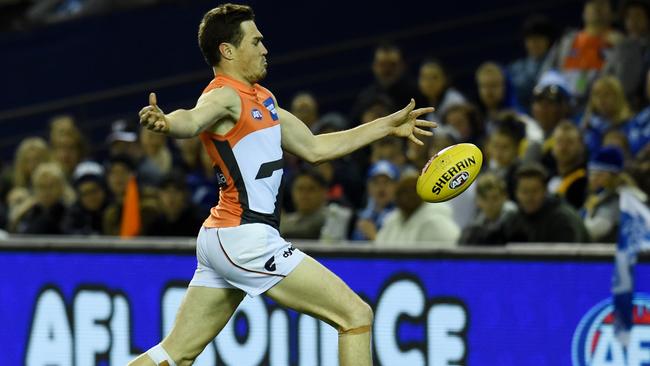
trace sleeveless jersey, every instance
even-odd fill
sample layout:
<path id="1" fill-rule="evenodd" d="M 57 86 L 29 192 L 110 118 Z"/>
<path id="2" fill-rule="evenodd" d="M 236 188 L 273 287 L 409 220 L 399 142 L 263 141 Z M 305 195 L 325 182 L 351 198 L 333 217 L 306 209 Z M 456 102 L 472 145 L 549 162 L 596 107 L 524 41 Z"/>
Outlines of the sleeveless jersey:
<path id="1" fill-rule="evenodd" d="M 229 86 L 237 92 L 241 101 L 241 113 L 233 128 L 223 136 L 205 130 L 199 136 L 212 161 L 217 173 L 219 185 L 219 203 L 211 209 L 210 215 L 204 222 L 204 227 L 231 227 L 249 223 L 264 223 L 278 229 L 281 204 L 279 194 L 283 171 L 283 154 L 281 146 L 281 127 L 272 92 L 257 84 L 250 86 L 223 75 L 217 75 L 203 91 L 204 94 L 218 87 Z"/>

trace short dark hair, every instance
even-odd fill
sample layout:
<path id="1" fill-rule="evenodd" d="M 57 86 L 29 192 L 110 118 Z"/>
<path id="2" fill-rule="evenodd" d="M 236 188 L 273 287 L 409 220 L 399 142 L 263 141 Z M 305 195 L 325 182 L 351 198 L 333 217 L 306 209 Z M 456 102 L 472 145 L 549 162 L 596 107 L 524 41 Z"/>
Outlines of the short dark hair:
<path id="1" fill-rule="evenodd" d="M 302 167 L 296 174 L 294 179 L 294 183 L 299 178 L 304 176 L 309 178 L 313 181 L 319 186 L 324 189 L 327 189 L 328 183 L 324 176 L 316 169 L 312 167 Z"/>
<path id="2" fill-rule="evenodd" d="M 535 178 L 540 180 L 545 187 L 548 177 L 547 171 L 540 163 L 532 162 L 521 164 L 521 166 L 517 170 L 515 175 L 518 183 L 521 179 L 528 178 Z"/>
<path id="3" fill-rule="evenodd" d="M 517 146 L 526 136 L 526 127 L 525 123 L 517 113 L 513 111 L 503 111 L 498 114 L 494 121 L 494 129 L 493 134 L 499 133 L 510 137 L 515 143 Z"/>
<path id="4" fill-rule="evenodd" d="M 243 33 L 241 30 L 241 23 L 245 21 L 254 20 L 254 14 L 251 7 L 244 5 L 225 3 L 207 12 L 204 16 L 199 26 L 198 37 L 199 46 L 207 63 L 211 66 L 217 66 L 222 58 L 218 47 L 222 43 L 230 43 L 238 47 L 243 37 Z"/>

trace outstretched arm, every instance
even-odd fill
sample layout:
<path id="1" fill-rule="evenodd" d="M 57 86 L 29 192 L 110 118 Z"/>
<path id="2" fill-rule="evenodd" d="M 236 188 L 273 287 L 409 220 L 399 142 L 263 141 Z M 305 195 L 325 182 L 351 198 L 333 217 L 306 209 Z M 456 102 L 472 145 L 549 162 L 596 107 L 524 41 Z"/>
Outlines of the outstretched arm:
<path id="1" fill-rule="evenodd" d="M 149 105 L 143 108 L 139 113 L 141 125 L 153 131 L 167 134 L 175 138 L 190 138 L 196 136 L 202 132 L 225 118 L 235 116 L 237 106 L 240 102 L 236 92 L 229 88 L 218 88 L 202 95 L 197 102 L 196 106 L 190 110 L 180 109 L 166 114 L 158 107 L 155 93 L 150 93 L 149 100 Z M 238 118 L 234 117 L 234 121 Z"/>
<path id="2" fill-rule="evenodd" d="M 280 108 L 279 113 L 282 126 L 282 146 L 288 151 L 312 163 L 317 163 L 338 158 L 354 151 L 377 140 L 390 135 L 409 138 L 412 142 L 421 145 L 423 144 L 415 135 L 431 136 L 432 132 L 425 130 L 419 127 L 437 127 L 436 123 L 417 118 L 423 115 L 432 112 L 434 108 L 426 108 L 414 109 L 416 103 L 412 100 L 405 108 L 392 114 L 348 130 L 320 135 L 313 135 L 303 122 L 289 112 Z"/>

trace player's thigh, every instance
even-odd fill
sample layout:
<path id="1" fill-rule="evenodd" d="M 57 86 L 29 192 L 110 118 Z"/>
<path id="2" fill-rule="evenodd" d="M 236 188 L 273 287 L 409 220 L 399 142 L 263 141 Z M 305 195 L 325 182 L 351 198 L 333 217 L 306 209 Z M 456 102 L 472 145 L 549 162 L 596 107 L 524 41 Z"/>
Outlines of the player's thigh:
<path id="1" fill-rule="evenodd" d="M 296 268 L 285 278 L 266 292 L 267 296 L 282 305 L 303 313 L 307 313 L 327 322 L 337 328 L 345 329 L 368 325 L 372 322 L 372 311 L 369 305 L 364 301 L 337 276 L 325 267 L 309 256 L 306 256 Z"/>
<path id="2" fill-rule="evenodd" d="M 175 320 L 172 330 L 162 343 L 164 348 L 174 360 L 192 359 L 198 355 L 226 324 L 244 297 L 244 292 L 237 289 L 190 286 L 187 291 Z"/>

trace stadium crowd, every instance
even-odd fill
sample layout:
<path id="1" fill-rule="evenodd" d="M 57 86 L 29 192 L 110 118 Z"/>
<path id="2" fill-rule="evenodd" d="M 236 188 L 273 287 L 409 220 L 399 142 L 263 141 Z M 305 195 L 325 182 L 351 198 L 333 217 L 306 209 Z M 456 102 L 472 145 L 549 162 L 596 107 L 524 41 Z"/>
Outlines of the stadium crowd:
<path id="1" fill-rule="evenodd" d="M 584 4 L 582 28 L 559 33 L 550 20 L 541 15 L 532 15 L 523 22 L 525 56 L 504 65 L 486 59 L 475 71 L 476 92 L 456 89 L 443 63 L 433 58 L 422 61 L 416 75 L 410 75 L 398 45 L 382 44 L 375 49 L 371 70 L 376 81 L 362 90 L 350 111 L 321 113 L 317 97 L 307 91 L 296 94 L 288 108 L 316 134 L 339 131 L 387 115 L 415 97 L 419 106 L 430 105 L 437 109 L 426 118 L 440 123 L 423 147 L 389 136 L 345 158 L 311 166 L 286 153 L 280 233 L 290 239 L 312 239 L 327 242 L 348 241 L 374 241 L 378 246 L 411 243 L 433 248 L 461 245 L 502 245 L 509 242 L 615 242 L 619 220 L 618 193 L 623 186 L 650 194 L 650 4 L 637 0 L 623 2 L 617 16 L 607 0 L 590 0 Z M 15 152 L 13 164 L 2 172 L 0 214 L 0 227 L 9 233 L 32 234 L 193 236 L 218 199 L 217 177 L 199 139 L 172 140 L 163 135 L 140 129 L 133 118 L 114 121 L 106 140 L 108 156 L 100 161 L 93 155 L 74 117 L 61 114 L 50 121 L 48 138 L 32 137 L 24 139 Z M 466 141 L 480 146 L 485 156 L 482 174 L 466 192 L 447 203 L 425 204 L 415 193 L 416 178 L 430 157 L 445 147 Z"/>

